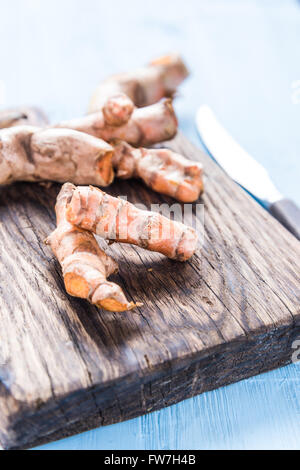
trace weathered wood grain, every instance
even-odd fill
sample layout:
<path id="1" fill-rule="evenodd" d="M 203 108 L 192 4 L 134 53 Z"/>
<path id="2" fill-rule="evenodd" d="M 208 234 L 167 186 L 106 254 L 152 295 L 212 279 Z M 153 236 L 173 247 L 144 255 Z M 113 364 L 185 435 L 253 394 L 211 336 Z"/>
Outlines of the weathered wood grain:
<path id="1" fill-rule="evenodd" d="M 119 261 L 120 273 L 115 279 L 122 285 L 130 299 L 143 302 L 145 307 L 124 314 L 101 312 L 86 302 L 66 296 L 58 264 L 43 241 L 55 225 L 53 206 L 59 187 L 55 185 L 47 190 L 39 185 L 20 184 L 0 189 L 0 290 L 0 441 L 5 448 L 21 448 L 61 437 L 93 427 L 120 421 L 164 407 L 196 394 L 228 384 L 290 362 L 292 353 L 291 344 L 300 333 L 300 295 L 299 274 L 300 244 L 237 186 L 207 157 L 180 135 L 167 146 L 205 164 L 206 193 L 202 201 L 205 206 L 204 243 L 202 249 L 186 264 L 176 263 L 138 248 L 118 245 L 110 247 L 109 252 Z M 139 182 L 118 182 L 108 190 L 113 194 L 128 195 L 129 201 L 147 204 L 172 201 L 148 190 Z"/>

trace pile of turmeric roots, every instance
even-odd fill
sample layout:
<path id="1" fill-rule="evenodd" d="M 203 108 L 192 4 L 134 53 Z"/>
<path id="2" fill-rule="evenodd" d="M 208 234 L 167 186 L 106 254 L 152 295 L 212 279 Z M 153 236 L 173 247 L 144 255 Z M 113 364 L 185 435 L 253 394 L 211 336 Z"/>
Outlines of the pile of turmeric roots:
<path id="1" fill-rule="evenodd" d="M 86 116 L 50 126 L 40 127 L 41 118 L 34 110 L 0 112 L 0 185 L 6 185 L 18 181 L 40 182 L 49 181 L 64 183 L 56 203 L 57 228 L 45 241 L 50 245 L 62 268 L 66 290 L 70 295 L 86 299 L 93 304 L 110 311 L 126 311 L 141 305 L 128 302 L 120 286 L 107 280 L 109 276 L 118 270 L 117 263 L 100 248 L 94 233 L 111 242 L 129 243 L 163 254 L 171 259 L 185 261 L 193 255 L 197 246 L 197 235 L 193 229 L 153 212 L 139 210 L 133 205 L 119 198 L 114 198 L 98 188 L 110 185 L 116 177 L 124 179 L 139 178 L 153 190 L 172 197 L 181 202 L 190 203 L 198 199 L 203 190 L 203 170 L 201 165 L 169 150 L 149 147 L 172 138 L 176 135 L 178 126 L 172 103 L 177 88 L 188 75 L 186 66 L 178 55 L 174 54 L 157 59 L 147 66 L 136 71 L 111 77 L 100 84 L 93 96 Z"/>

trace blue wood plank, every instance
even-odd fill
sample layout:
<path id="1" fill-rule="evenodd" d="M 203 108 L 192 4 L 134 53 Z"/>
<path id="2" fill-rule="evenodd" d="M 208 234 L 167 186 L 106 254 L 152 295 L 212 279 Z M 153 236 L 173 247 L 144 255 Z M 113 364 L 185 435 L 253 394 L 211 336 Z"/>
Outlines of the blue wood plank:
<path id="1" fill-rule="evenodd" d="M 176 106 L 180 119 L 180 127 L 196 144 L 200 145 L 194 126 L 194 115 L 199 104 L 206 103 L 212 107 L 223 123 L 245 148 L 267 167 L 280 190 L 300 204 L 299 174 L 300 170 L 300 48 L 300 3 L 295 0 L 205 0 L 153 0 L 149 2 L 114 0 L 109 2 L 98 0 L 12 0 L 1 3 L 0 47 L 0 105 L 39 104 L 45 108 L 53 121 L 82 114 L 85 110 L 91 92 L 99 80 L 112 73 L 133 68 L 162 53 L 177 50 L 183 54 L 190 65 L 192 76 L 183 87 Z M 178 405 L 128 422 L 94 431 L 43 447 L 49 449 L 198 449 L 300 448 L 300 392 L 299 365 L 293 365 L 186 401 Z"/>
<path id="2" fill-rule="evenodd" d="M 299 449 L 300 437 L 300 428 L 299 424 L 300 412 L 299 377 L 300 366 L 292 365 L 282 369 L 271 372 L 185 401 L 179 404 L 137 419 L 93 431 L 42 447 L 42 449 L 102 449 L 106 450 L 121 449 L 147 449 L 151 450 L 190 449 Z"/>

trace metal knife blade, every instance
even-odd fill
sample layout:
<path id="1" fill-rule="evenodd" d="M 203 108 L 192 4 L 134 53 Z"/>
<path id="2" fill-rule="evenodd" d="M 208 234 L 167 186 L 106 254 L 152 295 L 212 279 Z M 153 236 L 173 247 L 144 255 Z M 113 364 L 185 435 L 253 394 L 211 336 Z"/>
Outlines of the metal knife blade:
<path id="1" fill-rule="evenodd" d="M 300 208 L 291 200 L 285 199 L 277 189 L 271 180 L 269 175 L 265 168 L 246 152 L 229 134 L 221 125 L 217 120 L 211 109 L 207 106 L 201 106 L 197 113 L 196 120 L 201 139 L 212 156 L 229 175 L 233 179 L 253 196 L 284 226 L 300 241 Z"/>
<path id="2" fill-rule="evenodd" d="M 208 106 L 204 105 L 199 108 L 196 118 L 197 127 L 203 142 L 210 153 L 223 169 L 240 185 L 255 197 L 263 205 L 267 207 L 283 197 L 272 182 L 268 173 L 265 168 L 246 152 L 230 135 L 217 120 L 213 112 Z"/>

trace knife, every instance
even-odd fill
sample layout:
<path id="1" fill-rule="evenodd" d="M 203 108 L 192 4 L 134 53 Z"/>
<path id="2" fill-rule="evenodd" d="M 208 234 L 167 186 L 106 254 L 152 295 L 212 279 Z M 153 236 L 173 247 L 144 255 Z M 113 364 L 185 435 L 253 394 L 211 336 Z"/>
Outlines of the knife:
<path id="1" fill-rule="evenodd" d="M 208 106 L 204 105 L 199 108 L 196 117 L 196 124 L 202 141 L 211 155 L 217 162 L 228 174 L 235 181 L 252 195 L 263 206 L 269 210 L 271 214 L 300 241 L 300 208 L 291 200 L 284 198 L 272 182 L 268 173 L 264 167 L 260 164 L 239 145 L 219 123 L 211 109 Z"/>

